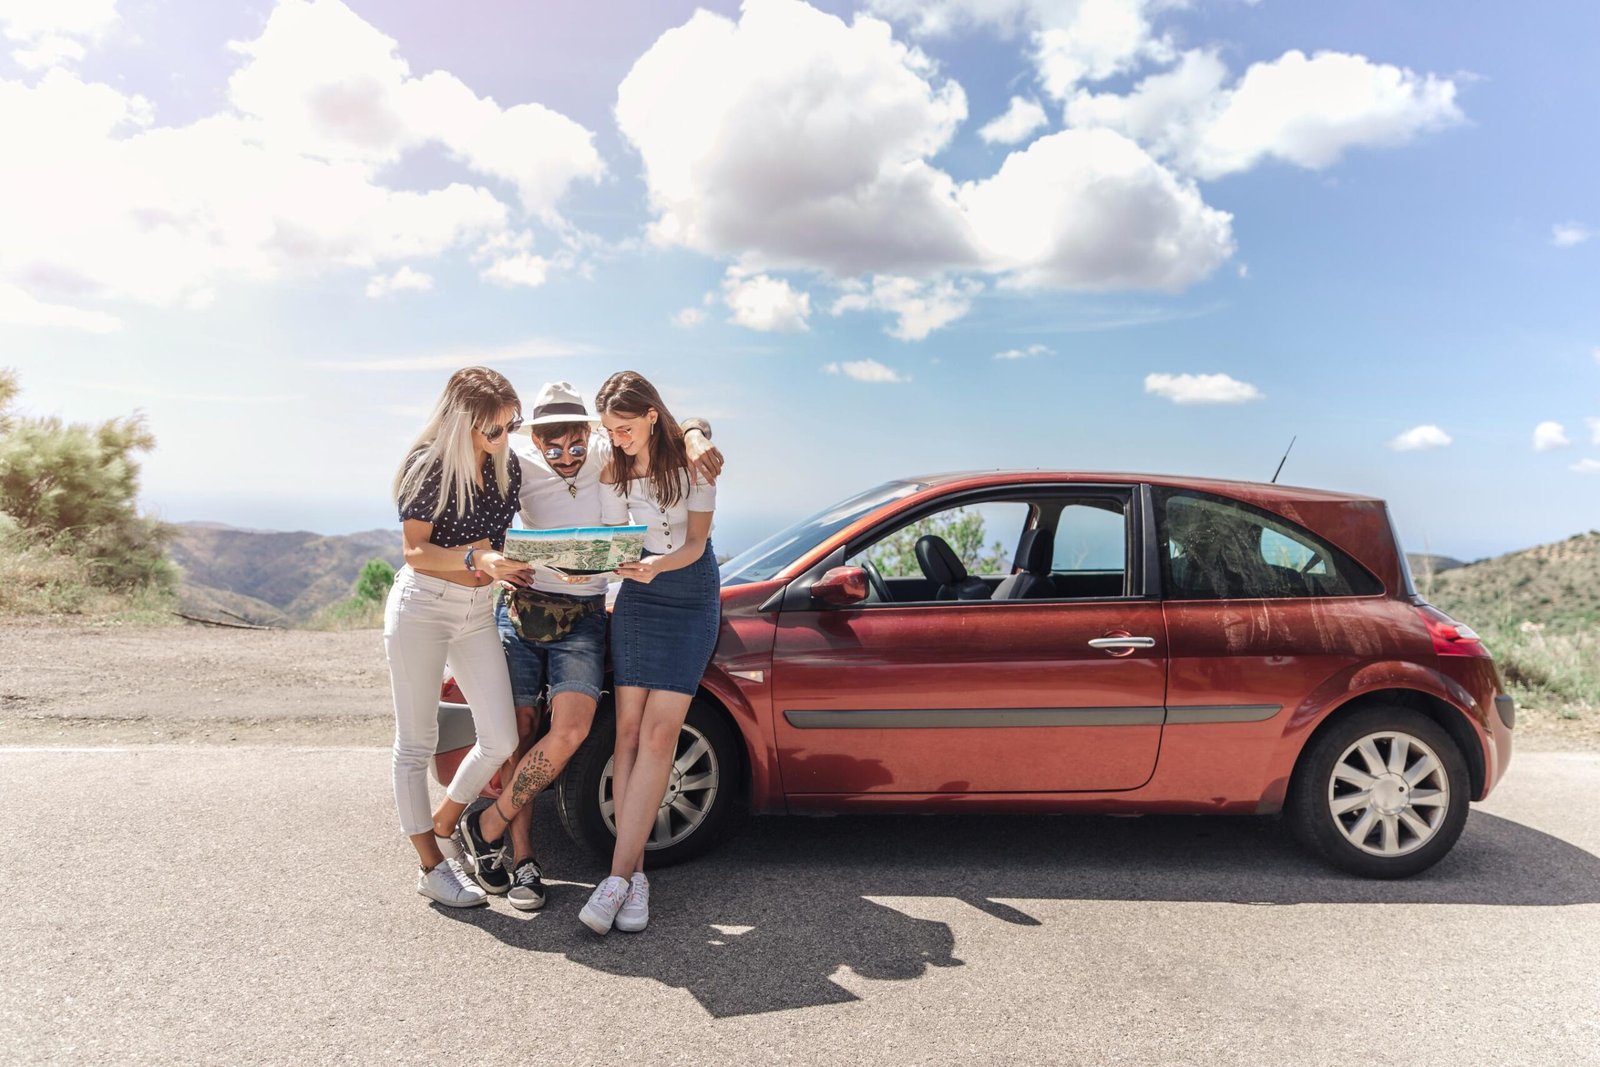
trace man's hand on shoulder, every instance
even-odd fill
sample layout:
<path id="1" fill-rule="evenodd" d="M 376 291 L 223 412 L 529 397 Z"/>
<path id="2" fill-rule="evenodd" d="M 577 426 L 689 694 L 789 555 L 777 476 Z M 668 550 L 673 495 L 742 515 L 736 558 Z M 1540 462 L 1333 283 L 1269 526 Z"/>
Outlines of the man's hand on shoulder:
<path id="1" fill-rule="evenodd" d="M 710 424 L 703 419 L 689 418 L 682 421 L 681 425 L 684 431 L 687 456 L 692 474 L 698 476 L 708 483 L 714 485 L 724 466 L 724 456 L 711 442 Z"/>

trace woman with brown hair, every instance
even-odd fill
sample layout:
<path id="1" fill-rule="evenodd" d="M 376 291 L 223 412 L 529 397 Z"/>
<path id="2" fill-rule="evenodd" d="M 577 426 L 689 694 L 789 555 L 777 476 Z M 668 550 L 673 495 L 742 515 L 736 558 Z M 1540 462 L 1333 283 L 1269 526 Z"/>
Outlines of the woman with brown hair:
<path id="1" fill-rule="evenodd" d="M 518 737 L 510 683 L 495 621 L 496 579 L 523 584 L 532 568 L 502 556 L 505 534 L 517 510 L 520 470 L 508 457 L 508 441 L 521 423 L 519 398 L 505 377 L 484 367 L 468 367 L 454 373 L 395 477 L 393 491 L 402 525 L 404 565 L 397 575 L 385 606 L 384 641 L 391 677 L 396 729 L 393 757 L 393 785 L 402 828 L 419 855 L 418 892 L 443 905 L 459 908 L 487 903 L 485 892 L 465 876 L 459 865 L 459 847 L 451 840 L 461 813 L 515 749 Z M 447 659 L 471 708 L 477 741 L 448 784 L 446 800 L 431 813 L 425 771 L 436 748 L 439 685 Z"/>
<path id="2" fill-rule="evenodd" d="M 613 780 L 613 808 L 617 837 L 610 874 L 596 888 L 579 915 L 586 926 L 602 935 L 613 926 L 630 933 L 644 929 L 648 921 L 649 884 L 643 872 L 644 850 L 667 787 L 682 724 L 715 645 L 720 616 L 720 583 L 710 536 L 715 500 L 715 487 L 690 472 L 682 431 L 649 381 L 632 371 L 613 375 L 597 394 L 596 410 L 614 445 L 610 464 L 602 475 L 602 518 L 607 525 L 640 524 L 648 526 L 643 559 L 617 568 L 623 580 L 611 621 L 616 723 Z"/>

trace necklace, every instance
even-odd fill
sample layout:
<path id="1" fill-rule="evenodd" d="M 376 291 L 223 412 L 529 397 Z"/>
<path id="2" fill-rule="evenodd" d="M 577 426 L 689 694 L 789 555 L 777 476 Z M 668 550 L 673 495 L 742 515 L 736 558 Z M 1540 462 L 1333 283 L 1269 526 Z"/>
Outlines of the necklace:
<path id="1" fill-rule="evenodd" d="M 556 472 L 566 485 L 568 491 L 570 496 L 575 499 L 578 495 L 578 488 L 576 484 L 576 476 L 570 480 Z"/>

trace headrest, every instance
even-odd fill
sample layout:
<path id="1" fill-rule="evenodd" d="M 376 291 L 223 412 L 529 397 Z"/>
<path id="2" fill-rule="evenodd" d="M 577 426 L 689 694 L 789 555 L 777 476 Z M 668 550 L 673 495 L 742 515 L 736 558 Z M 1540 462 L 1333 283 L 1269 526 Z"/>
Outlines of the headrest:
<path id="1" fill-rule="evenodd" d="M 1054 531 L 1040 528 L 1024 532 L 1014 562 L 1014 567 L 1032 574 L 1046 576 L 1050 574 L 1053 562 Z"/>
<path id="2" fill-rule="evenodd" d="M 967 571 L 959 558 L 943 539 L 935 535 L 924 535 L 915 543 L 915 553 L 920 565 L 927 576 L 941 585 L 957 585 L 967 577 Z"/>

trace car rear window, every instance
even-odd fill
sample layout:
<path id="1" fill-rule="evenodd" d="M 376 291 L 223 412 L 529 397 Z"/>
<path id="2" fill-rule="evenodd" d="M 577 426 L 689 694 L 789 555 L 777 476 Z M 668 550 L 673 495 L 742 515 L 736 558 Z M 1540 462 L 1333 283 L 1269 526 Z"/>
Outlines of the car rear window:
<path id="1" fill-rule="evenodd" d="M 1163 584 L 1167 599 L 1232 599 L 1361 596 L 1382 594 L 1382 583 L 1345 553 L 1293 523 L 1243 503 L 1214 495 L 1157 487 L 1155 493 Z"/>

